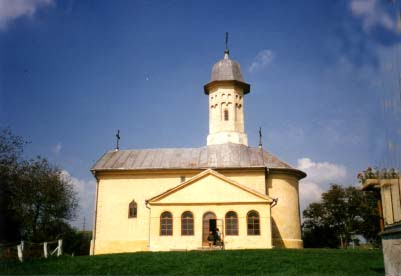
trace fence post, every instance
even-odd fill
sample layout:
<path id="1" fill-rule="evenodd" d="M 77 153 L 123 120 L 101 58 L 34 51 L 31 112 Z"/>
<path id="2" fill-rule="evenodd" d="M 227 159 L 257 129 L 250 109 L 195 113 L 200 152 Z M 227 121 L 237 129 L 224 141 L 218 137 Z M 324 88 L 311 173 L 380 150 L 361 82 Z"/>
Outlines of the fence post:
<path id="1" fill-rule="evenodd" d="M 21 248 L 23 252 L 24 250 L 24 241 L 22 239 L 21 244 Z"/>
<path id="2" fill-rule="evenodd" d="M 23 262 L 23 256 L 22 245 L 20 244 L 21 245 L 17 245 L 18 257 L 18 259 L 21 261 L 19 262 Z"/>
<path id="3" fill-rule="evenodd" d="M 48 251 L 47 242 L 45 242 L 43 243 L 44 257 L 47 258 L 48 256 Z"/>
<path id="4" fill-rule="evenodd" d="M 60 240 L 62 239 L 58 240 L 58 246 L 57 255 L 58 257 L 62 255 L 62 240 Z"/>

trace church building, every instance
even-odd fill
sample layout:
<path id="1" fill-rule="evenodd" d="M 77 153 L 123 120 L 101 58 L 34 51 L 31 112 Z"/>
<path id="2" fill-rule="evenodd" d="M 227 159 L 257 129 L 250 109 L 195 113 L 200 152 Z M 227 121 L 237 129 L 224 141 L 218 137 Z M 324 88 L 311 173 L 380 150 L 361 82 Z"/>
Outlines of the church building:
<path id="1" fill-rule="evenodd" d="M 204 87 L 204 93 L 209 97 L 209 134 L 207 138 L 207 145 L 199 148 L 159 148 L 151 149 L 115 150 L 106 152 L 94 165 L 91 170 L 97 181 L 93 234 L 90 254 L 98 254 L 143 251 L 194 250 L 208 248 L 208 235 L 218 228 L 225 249 L 242 249 L 279 247 L 288 248 L 302 248 L 299 200 L 299 180 L 305 177 L 305 173 L 290 166 L 261 147 L 249 147 L 244 125 L 244 99 L 250 92 L 250 85 L 244 81 L 239 64 L 230 58 L 227 48 L 222 59 L 213 66 L 210 80 Z"/>

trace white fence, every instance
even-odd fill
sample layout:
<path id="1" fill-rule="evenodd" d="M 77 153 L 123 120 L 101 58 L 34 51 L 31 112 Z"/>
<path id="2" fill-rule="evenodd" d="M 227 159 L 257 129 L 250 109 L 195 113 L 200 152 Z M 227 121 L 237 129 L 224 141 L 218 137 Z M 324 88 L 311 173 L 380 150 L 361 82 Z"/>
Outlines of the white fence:
<path id="1" fill-rule="evenodd" d="M 27 249 L 27 245 L 32 246 L 38 246 L 42 247 L 43 251 L 43 257 L 47 258 L 50 256 L 55 255 L 58 257 L 62 255 L 62 250 L 63 240 L 59 239 L 61 240 L 42 242 L 44 243 L 32 243 L 34 242 L 20 241 L 22 242 L 18 245 L 2 247 L 5 248 L 14 248 L 15 251 L 15 246 L 16 246 L 17 251 L 17 255 L 20 262 L 23 262 L 24 258 L 24 253 Z M 57 245 L 56 247 L 51 250 L 48 249 L 52 246 L 50 245 Z"/>

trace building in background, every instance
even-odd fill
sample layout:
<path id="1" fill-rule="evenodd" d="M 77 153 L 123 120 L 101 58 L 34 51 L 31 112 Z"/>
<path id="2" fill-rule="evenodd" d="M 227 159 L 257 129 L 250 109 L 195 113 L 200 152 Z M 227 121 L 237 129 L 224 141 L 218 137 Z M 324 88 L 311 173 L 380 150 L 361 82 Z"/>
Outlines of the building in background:
<path id="1" fill-rule="evenodd" d="M 358 176 L 362 181 L 363 186 L 362 190 L 372 190 L 379 193 L 378 207 L 381 218 L 381 234 L 383 251 L 386 275 L 401 275 L 401 181 L 399 172 L 394 169 L 388 170 L 385 169 L 380 171 L 369 168 Z"/>

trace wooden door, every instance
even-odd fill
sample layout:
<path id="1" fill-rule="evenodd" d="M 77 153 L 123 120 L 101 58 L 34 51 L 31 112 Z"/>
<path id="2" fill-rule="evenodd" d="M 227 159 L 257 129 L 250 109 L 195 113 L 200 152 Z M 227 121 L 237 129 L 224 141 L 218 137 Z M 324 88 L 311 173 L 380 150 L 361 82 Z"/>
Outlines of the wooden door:
<path id="1" fill-rule="evenodd" d="M 208 246 L 208 241 L 207 239 L 210 231 L 215 231 L 216 227 L 216 216 L 215 214 L 211 212 L 208 212 L 203 215 L 203 223 L 202 227 L 203 231 L 202 238 L 202 246 Z"/>

